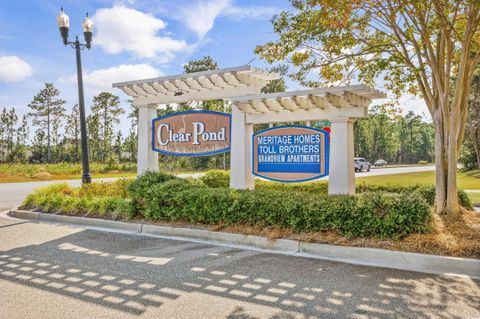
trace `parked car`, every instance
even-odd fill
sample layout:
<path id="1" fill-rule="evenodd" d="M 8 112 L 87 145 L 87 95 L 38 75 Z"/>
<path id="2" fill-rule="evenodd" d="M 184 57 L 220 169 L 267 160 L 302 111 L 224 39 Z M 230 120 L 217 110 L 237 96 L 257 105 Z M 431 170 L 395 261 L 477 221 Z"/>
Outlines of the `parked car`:
<path id="1" fill-rule="evenodd" d="M 387 166 L 387 164 L 388 164 L 386 160 L 380 159 L 374 162 L 374 166 L 383 167 Z"/>
<path id="2" fill-rule="evenodd" d="M 361 171 L 365 170 L 369 173 L 371 165 L 366 159 L 362 158 L 356 158 L 354 159 L 355 167 L 355 171 Z"/>

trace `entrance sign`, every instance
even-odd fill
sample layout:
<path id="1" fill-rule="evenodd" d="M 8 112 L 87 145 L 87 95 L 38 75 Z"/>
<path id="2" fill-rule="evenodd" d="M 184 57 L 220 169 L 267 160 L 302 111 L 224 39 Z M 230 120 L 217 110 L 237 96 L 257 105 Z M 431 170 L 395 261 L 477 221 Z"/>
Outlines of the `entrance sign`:
<path id="1" fill-rule="evenodd" d="M 264 71 L 249 65 L 237 67 L 114 83 L 113 87 L 119 88 L 132 99 L 134 105 L 138 110 L 138 121 L 137 174 L 141 175 L 148 171 L 159 171 L 159 153 L 181 156 L 197 156 L 215 154 L 230 150 L 230 189 L 255 189 L 254 173 L 259 176 L 281 181 L 303 181 L 329 175 L 328 194 L 355 194 L 355 187 L 353 122 L 358 118 L 368 117 L 368 107 L 373 100 L 386 98 L 386 94 L 365 85 L 353 85 L 261 94 L 261 88 L 273 80 L 279 79 L 281 75 Z M 214 100 L 229 99 L 231 103 L 231 126 L 229 115 L 191 113 L 175 114 L 158 119 L 157 109 L 166 104 Z M 254 148 L 254 126 L 258 124 L 304 122 L 323 121 L 324 132 L 331 128 L 330 144 L 325 133 L 311 128 L 290 128 L 291 132 L 282 132 L 280 127 L 257 135 L 257 143 Z M 281 138 L 264 139 L 258 144 L 258 136 L 286 135 L 287 143 Z M 308 135 L 309 143 L 299 140 L 298 135 Z M 259 155 L 263 156 L 259 162 Z"/>
<path id="2" fill-rule="evenodd" d="M 281 126 L 272 128 L 256 133 L 253 137 L 253 174 L 270 180 L 286 182 L 299 182 L 311 180 L 326 176 L 328 175 L 329 149 L 329 134 L 325 131 L 320 129 L 304 126 Z"/>
<path id="3" fill-rule="evenodd" d="M 211 111 L 188 111 L 174 113 L 159 117 L 152 120 L 152 149 L 163 154 L 178 156 L 203 156 L 217 154 L 230 151 L 230 128 L 231 118 L 230 114 Z"/>

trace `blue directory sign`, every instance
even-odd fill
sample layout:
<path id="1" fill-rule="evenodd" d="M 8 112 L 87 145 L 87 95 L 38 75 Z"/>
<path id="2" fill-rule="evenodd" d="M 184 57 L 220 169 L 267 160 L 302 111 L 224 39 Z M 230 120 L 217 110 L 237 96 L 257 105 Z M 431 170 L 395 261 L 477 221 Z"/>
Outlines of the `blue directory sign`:
<path id="1" fill-rule="evenodd" d="M 282 126 L 268 129 L 257 133 L 253 138 L 253 173 L 258 176 L 277 181 L 290 182 L 298 182 L 310 180 L 322 177 L 328 175 L 329 133 L 320 129 L 304 126 Z"/>

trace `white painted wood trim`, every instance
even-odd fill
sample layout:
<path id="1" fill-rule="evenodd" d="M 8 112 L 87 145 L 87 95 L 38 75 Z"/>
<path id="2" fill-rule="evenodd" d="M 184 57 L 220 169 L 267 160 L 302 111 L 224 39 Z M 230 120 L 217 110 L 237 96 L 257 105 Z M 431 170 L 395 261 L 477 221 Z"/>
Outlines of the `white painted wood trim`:
<path id="1" fill-rule="evenodd" d="M 331 123 L 330 146 L 329 173 L 328 193 L 332 195 L 337 194 L 355 194 L 354 152 L 353 120 L 349 118 L 336 118 L 330 119 Z"/>

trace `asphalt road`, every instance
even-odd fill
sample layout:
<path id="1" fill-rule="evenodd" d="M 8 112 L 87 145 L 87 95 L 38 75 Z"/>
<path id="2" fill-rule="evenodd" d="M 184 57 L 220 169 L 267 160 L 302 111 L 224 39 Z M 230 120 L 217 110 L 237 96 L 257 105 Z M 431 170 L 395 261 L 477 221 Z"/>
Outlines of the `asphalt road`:
<path id="1" fill-rule="evenodd" d="M 24 198 L 36 188 L 54 183 L 65 182 L 77 186 L 81 184 L 81 180 L 69 180 L 65 181 L 49 181 L 37 182 L 15 183 L 0 183 L 0 211 L 2 211 L 17 206 L 22 202 Z M 357 172 L 355 176 L 372 176 L 393 174 L 428 171 L 432 171 L 436 168 L 433 166 L 417 166 L 411 167 L 397 167 L 373 169 L 369 172 Z M 196 178 L 202 175 L 202 173 L 195 174 L 179 174 L 179 176 L 186 177 L 192 177 Z M 106 181 L 116 179 L 114 178 L 105 178 L 103 179 L 97 179 Z M 328 177 L 324 178 L 328 180 Z"/>
<path id="2" fill-rule="evenodd" d="M 480 282 L 465 278 L 442 275 L 432 275 L 319 260 L 189 242 L 140 236 L 132 234 L 119 234 L 0 218 L 0 318 L 175 318 L 282 319 L 311 318 L 480 318 Z"/>

